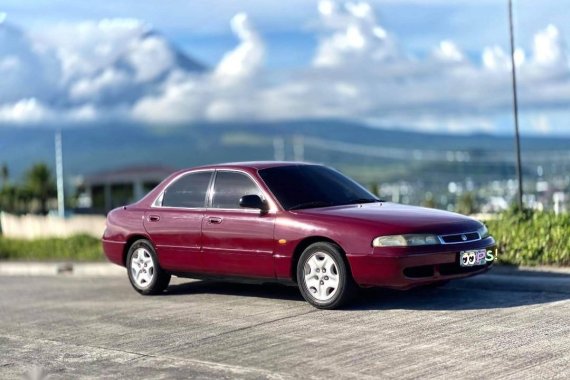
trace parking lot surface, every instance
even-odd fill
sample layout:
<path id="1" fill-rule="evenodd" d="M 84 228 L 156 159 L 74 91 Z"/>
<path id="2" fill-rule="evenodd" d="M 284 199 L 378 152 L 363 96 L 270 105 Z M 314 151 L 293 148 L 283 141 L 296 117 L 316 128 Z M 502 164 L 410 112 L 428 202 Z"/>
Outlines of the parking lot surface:
<path id="1" fill-rule="evenodd" d="M 304 302 L 296 288 L 272 284 L 258 285 L 175 279 L 166 294 L 144 298 L 133 291 L 125 277 L 74 277 L 70 276 L 0 277 L 0 378 L 17 378 L 42 372 L 55 378 L 241 378 L 252 379 L 325 378 L 392 379 L 435 378 L 487 379 L 570 378 L 570 287 L 568 274 L 552 278 L 491 275 L 453 282 L 439 289 L 425 289 L 403 292 L 367 290 L 348 309 L 322 312 Z"/>

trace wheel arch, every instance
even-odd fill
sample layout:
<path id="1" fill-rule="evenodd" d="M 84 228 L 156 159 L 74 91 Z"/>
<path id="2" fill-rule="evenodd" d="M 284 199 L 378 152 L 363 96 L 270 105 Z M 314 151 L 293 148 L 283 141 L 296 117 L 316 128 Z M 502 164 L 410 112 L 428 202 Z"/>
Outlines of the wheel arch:
<path id="1" fill-rule="evenodd" d="M 152 241 L 148 236 L 141 234 L 134 234 L 128 237 L 123 249 L 122 261 L 124 266 L 126 267 L 126 263 L 128 252 L 131 246 L 137 241 L 143 239 L 149 241 L 153 246 L 154 248 L 154 244 Z"/>
<path id="2" fill-rule="evenodd" d="M 327 237 L 323 236 L 311 236 L 303 239 L 298 243 L 293 252 L 290 271 L 291 279 L 297 284 L 297 272 L 296 268 L 301 255 L 306 248 L 312 244 L 316 243 L 321 242 L 331 243 L 339 247 L 342 256 L 344 260 L 348 270 L 352 277 L 352 271 L 345 251 L 343 247 L 337 242 Z"/>

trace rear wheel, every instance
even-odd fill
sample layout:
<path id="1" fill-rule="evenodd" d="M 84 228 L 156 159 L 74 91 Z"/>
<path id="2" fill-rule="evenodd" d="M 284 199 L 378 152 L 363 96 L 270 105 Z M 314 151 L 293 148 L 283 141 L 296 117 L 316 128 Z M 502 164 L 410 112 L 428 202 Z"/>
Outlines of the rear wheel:
<path id="1" fill-rule="evenodd" d="M 129 249 L 127 257 L 127 263 L 128 276 L 131 284 L 136 291 L 144 295 L 158 294 L 163 292 L 167 288 L 171 278 L 170 274 L 164 272 L 159 266 L 155 250 L 150 242 L 144 238 L 133 243 Z"/>
<path id="2" fill-rule="evenodd" d="M 337 245 L 326 242 L 319 242 L 311 245 L 304 250 L 297 264 L 297 281 L 301 292 L 306 301 L 318 308 L 325 309 L 332 309 L 340 307 L 350 300 L 355 288 L 351 275 L 342 255 L 340 248 Z"/>

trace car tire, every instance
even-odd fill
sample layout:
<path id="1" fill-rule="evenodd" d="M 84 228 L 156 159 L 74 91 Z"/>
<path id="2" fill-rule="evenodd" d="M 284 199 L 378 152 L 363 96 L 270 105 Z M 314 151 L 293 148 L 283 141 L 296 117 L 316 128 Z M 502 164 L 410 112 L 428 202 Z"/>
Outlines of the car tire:
<path id="1" fill-rule="evenodd" d="M 334 309 L 339 308 L 351 300 L 356 287 L 354 283 L 347 263 L 339 246 L 328 242 L 320 242 L 309 245 L 302 253 L 297 263 L 297 280 L 300 291 L 305 300 L 317 308 L 322 309 Z"/>
<path id="2" fill-rule="evenodd" d="M 134 289 L 139 293 L 145 295 L 161 294 L 168 286 L 171 278 L 171 275 L 160 268 L 155 250 L 152 244 L 147 239 L 141 239 L 134 242 L 130 247 L 127 256 L 126 264 L 129 280 Z"/>

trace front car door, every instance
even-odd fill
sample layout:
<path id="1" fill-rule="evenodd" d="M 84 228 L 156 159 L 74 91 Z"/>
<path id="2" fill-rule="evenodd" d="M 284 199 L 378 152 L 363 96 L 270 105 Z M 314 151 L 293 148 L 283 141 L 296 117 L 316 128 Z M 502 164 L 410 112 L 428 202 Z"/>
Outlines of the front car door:
<path id="1" fill-rule="evenodd" d="M 242 196 L 257 194 L 264 200 L 264 195 L 257 183 L 248 174 L 238 171 L 218 170 L 215 175 L 211 195 L 210 206 L 206 211 L 202 224 L 202 240 L 204 265 L 208 272 L 216 274 L 274 278 L 273 254 L 274 248 L 274 231 L 275 213 L 263 213 L 259 210 L 240 208 L 239 201 Z"/>
<path id="2" fill-rule="evenodd" d="M 155 246 L 161 267 L 168 270 L 184 272 L 200 272 L 203 268 L 203 263 L 201 259 L 201 228 L 206 209 L 206 197 L 213 173 L 213 171 L 197 171 L 183 174 L 169 184 L 150 210 L 145 213 L 144 226 Z"/>

